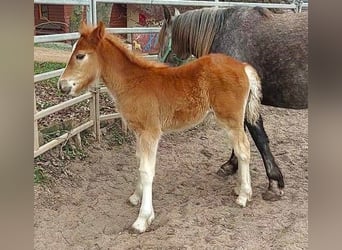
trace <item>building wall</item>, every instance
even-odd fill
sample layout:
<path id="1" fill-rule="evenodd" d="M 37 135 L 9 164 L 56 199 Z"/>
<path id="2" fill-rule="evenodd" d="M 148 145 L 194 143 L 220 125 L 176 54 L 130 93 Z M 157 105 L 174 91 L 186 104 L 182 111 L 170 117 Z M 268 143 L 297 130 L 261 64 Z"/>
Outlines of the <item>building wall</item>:
<path id="1" fill-rule="evenodd" d="M 70 17 L 72 13 L 73 9 L 73 5 L 46 5 L 48 9 L 48 15 L 47 19 L 43 18 L 40 17 L 39 8 L 39 4 L 34 4 L 34 17 L 35 25 L 45 23 L 49 21 L 54 22 L 59 22 L 67 25 L 58 24 L 50 25 L 48 25 L 48 24 L 44 26 L 40 25 L 39 27 L 39 31 L 43 34 L 49 34 L 62 33 L 69 32 Z M 54 28 L 55 26 L 60 27 L 55 29 Z"/>
<path id="2" fill-rule="evenodd" d="M 70 5 L 64 5 L 64 9 L 63 14 L 64 12 L 64 19 L 63 17 L 64 21 L 62 22 L 64 22 L 68 25 L 65 30 L 65 32 L 69 32 L 70 18 L 72 14 L 74 6 Z"/>
<path id="3" fill-rule="evenodd" d="M 37 25 L 39 22 L 39 14 L 40 16 L 39 12 L 38 5 L 36 4 L 34 4 L 34 25 Z"/>
<path id="4" fill-rule="evenodd" d="M 127 27 L 127 5 L 123 4 L 113 4 L 111 12 L 110 20 L 109 25 L 111 27 Z"/>

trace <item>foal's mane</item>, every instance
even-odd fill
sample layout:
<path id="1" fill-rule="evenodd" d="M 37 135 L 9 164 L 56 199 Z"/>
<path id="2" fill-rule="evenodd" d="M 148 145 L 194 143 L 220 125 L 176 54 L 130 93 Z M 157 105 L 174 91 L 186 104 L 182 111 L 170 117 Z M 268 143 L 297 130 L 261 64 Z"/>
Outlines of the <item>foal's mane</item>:
<path id="1" fill-rule="evenodd" d="M 143 68 L 162 67 L 167 67 L 165 64 L 154 61 L 147 60 L 142 58 L 142 53 L 138 52 L 134 52 L 130 50 L 124 45 L 124 41 L 120 38 L 117 36 L 112 34 L 106 33 L 104 39 L 106 39 L 110 44 L 114 46 L 118 49 L 127 57 L 129 61 Z"/>
<path id="2" fill-rule="evenodd" d="M 148 60 L 142 58 L 142 53 L 138 52 L 134 52 L 128 49 L 125 45 L 124 40 L 119 37 L 119 36 L 105 32 L 104 36 L 102 39 L 103 41 L 107 41 L 113 46 L 117 48 L 130 62 L 143 68 L 154 68 L 167 67 L 167 65 L 162 63 L 157 62 Z M 80 29 L 81 37 L 82 35 L 85 39 L 89 39 L 90 36 L 94 29 L 94 28 L 85 25 Z"/>
<path id="3" fill-rule="evenodd" d="M 173 22 L 172 31 L 172 39 L 176 41 L 183 41 L 181 42 L 173 42 L 172 45 L 173 50 L 179 55 L 187 56 L 185 55 L 189 52 L 197 57 L 208 54 L 214 39 L 216 33 L 220 30 L 225 18 L 225 9 L 219 8 L 203 8 L 199 9 L 185 12 L 180 15 L 176 16 Z"/>

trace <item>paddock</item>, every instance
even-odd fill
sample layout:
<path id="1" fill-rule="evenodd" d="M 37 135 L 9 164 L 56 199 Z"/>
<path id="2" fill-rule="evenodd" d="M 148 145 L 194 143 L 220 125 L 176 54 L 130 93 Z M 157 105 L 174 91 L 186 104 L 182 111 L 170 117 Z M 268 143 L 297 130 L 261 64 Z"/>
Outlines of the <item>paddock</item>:
<path id="1" fill-rule="evenodd" d="M 127 203 L 127 199 L 134 189 L 137 175 L 134 143 L 125 143 L 120 146 L 113 146 L 104 134 L 102 141 L 86 148 L 88 155 L 85 159 L 73 161 L 62 170 L 60 176 L 54 179 L 47 185 L 34 185 L 34 249 L 262 249 L 308 249 L 308 110 L 289 110 L 263 106 L 262 111 L 265 125 L 276 160 L 283 172 L 286 184 L 285 194 L 280 201 L 264 201 L 261 196 L 266 187 L 267 180 L 262 161 L 258 155 L 256 147 L 251 143 L 251 176 L 253 191 L 252 200 L 246 208 L 241 208 L 233 202 L 236 197 L 232 190 L 235 185 L 235 177 L 222 178 L 216 175 L 217 168 L 228 158 L 227 142 L 223 131 L 210 120 L 204 124 L 185 132 L 168 135 L 162 138 L 158 152 L 156 174 L 154 185 L 154 205 L 156 217 L 149 230 L 143 234 L 131 234 L 129 229 L 139 211 Z M 93 123 L 75 130 L 75 135 L 85 129 L 94 127 L 94 131 L 99 128 L 97 121 L 108 120 L 95 113 Z M 39 143 L 35 141 L 35 158 L 47 151 L 49 146 L 39 150 Z M 95 105 L 97 101 L 96 92 L 90 94 Z M 35 123 L 42 116 L 43 112 L 35 114 Z M 61 138 L 58 144 L 64 143 L 69 137 Z M 78 34 L 69 34 L 69 38 L 77 38 Z M 189 2 L 178 1 L 185 5 Z M 230 3 L 219 3 L 223 6 Z M 63 2 L 54 0 L 50 2 Z M 34 2 L 46 2 L 40 0 Z"/>
<path id="2" fill-rule="evenodd" d="M 136 163 L 134 142 L 116 146 L 108 146 L 108 142 L 105 138 L 98 146 L 89 149 L 89 155 L 86 159 L 73 162 L 66 167 L 67 174 L 48 187 L 35 186 L 34 222 L 35 234 L 34 241 L 35 249 L 207 249 L 308 249 L 308 111 L 284 109 L 262 106 L 264 121 L 277 162 L 283 171 L 286 184 L 285 194 L 280 201 L 264 201 L 261 196 L 266 187 L 266 175 L 255 145 L 251 143 L 251 176 L 253 192 L 252 200 L 246 208 L 241 208 L 233 202 L 236 197 L 232 190 L 235 184 L 235 177 L 222 178 L 216 175 L 217 167 L 228 158 L 227 143 L 223 130 L 216 126 L 212 119 L 197 127 L 186 132 L 170 134 L 163 137 L 159 147 L 154 185 L 154 205 L 156 217 L 149 230 L 141 235 L 131 234 L 128 229 L 139 211 L 127 203 L 127 199 L 135 187 L 136 175 Z"/>

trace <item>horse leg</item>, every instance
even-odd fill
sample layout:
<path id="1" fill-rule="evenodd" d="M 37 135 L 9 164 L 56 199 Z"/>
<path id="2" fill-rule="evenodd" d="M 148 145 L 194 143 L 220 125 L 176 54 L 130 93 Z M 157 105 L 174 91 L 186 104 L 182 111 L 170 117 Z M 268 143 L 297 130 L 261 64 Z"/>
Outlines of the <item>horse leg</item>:
<path id="1" fill-rule="evenodd" d="M 236 200 L 236 203 L 245 208 L 247 201 L 251 201 L 252 194 L 252 190 L 250 176 L 250 171 L 249 167 L 250 159 L 250 146 L 247 135 L 243 129 L 228 132 L 231 141 L 233 141 L 233 146 L 236 156 L 238 160 L 238 184 L 234 190 L 238 197 Z"/>
<path id="2" fill-rule="evenodd" d="M 141 181 L 140 172 L 138 172 L 138 179 L 136 184 L 136 188 L 133 194 L 129 197 L 129 201 L 131 205 L 136 206 L 138 205 L 141 200 L 142 194 L 142 186 Z M 137 165 L 139 166 L 140 162 L 140 152 L 138 142 L 136 148 Z M 138 136 L 137 139 L 136 137 L 137 141 L 138 141 Z"/>
<path id="3" fill-rule="evenodd" d="M 262 157 L 266 171 L 267 176 L 269 180 L 269 185 L 268 190 L 273 191 L 273 181 L 276 181 L 281 194 L 283 193 L 284 183 L 283 176 L 280 169 L 275 161 L 275 160 L 269 146 L 269 140 L 267 135 L 264 129 L 262 117 L 260 116 L 255 125 L 245 122 L 252 137 Z M 217 172 L 217 174 L 223 177 L 235 174 L 238 168 L 238 162 L 233 150 L 230 158 L 227 162 L 222 165 Z M 267 198 L 265 194 L 266 201 L 275 198 Z"/>
<path id="4" fill-rule="evenodd" d="M 279 189 L 279 193 L 278 196 L 283 193 L 284 183 L 283 177 L 282 173 L 277 164 L 270 149 L 269 144 L 269 140 L 267 135 L 264 129 L 262 117 L 260 116 L 255 125 L 250 124 L 246 120 L 246 124 L 251 135 L 262 157 L 263 161 L 266 171 L 269 182 L 268 190 L 273 191 L 273 181 L 276 181 Z M 279 197 L 268 198 L 263 194 L 263 198 L 267 200 L 275 199 L 279 199 Z"/>
<path id="5" fill-rule="evenodd" d="M 139 213 L 138 217 L 132 226 L 133 230 L 140 233 L 144 232 L 154 219 L 154 212 L 152 202 L 152 185 L 155 172 L 156 155 L 157 151 L 158 144 L 160 136 L 158 135 L 152 135 L 148 133 L 144 133 L 136 138 L 139 140 L 137 141 L 139 150 L 140 162 L 139 171 L 139 175 L 137 187 L 134 193 L 130 198 L 131 204 L 135 203 L 133 197 L 141 198 L 141 204 Z"/>

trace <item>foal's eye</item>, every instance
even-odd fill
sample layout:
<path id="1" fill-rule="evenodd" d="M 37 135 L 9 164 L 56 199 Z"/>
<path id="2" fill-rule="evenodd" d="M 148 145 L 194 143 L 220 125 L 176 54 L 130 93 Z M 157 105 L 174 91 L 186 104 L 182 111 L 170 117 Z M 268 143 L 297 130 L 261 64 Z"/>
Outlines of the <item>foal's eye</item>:
<path id="1" fill-rule="evenodd" d="M 85 57 L 85 54 L 77 54 L 76 57 L 76 59 L 81 60 Z"/>

